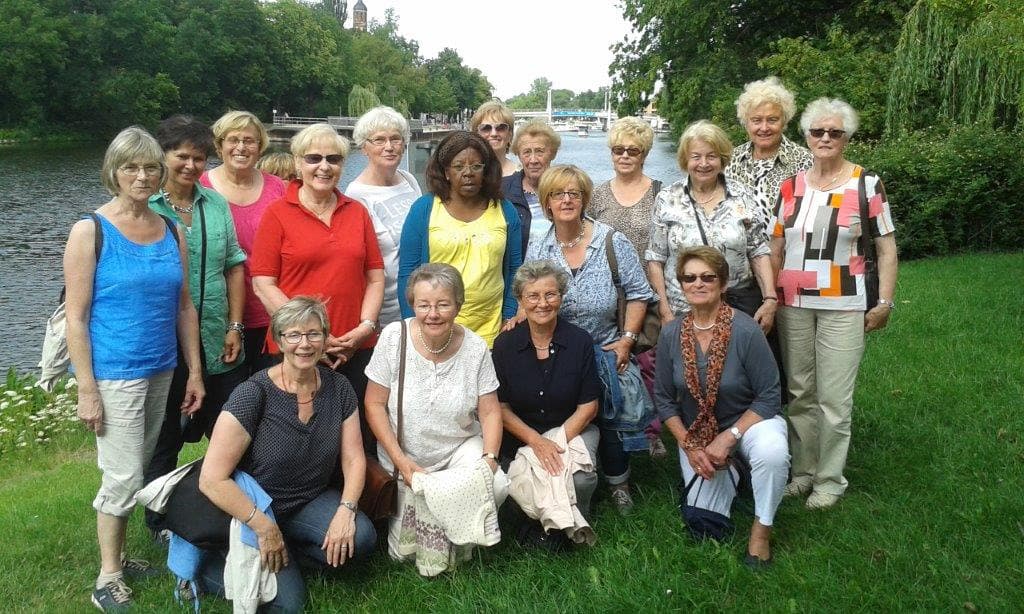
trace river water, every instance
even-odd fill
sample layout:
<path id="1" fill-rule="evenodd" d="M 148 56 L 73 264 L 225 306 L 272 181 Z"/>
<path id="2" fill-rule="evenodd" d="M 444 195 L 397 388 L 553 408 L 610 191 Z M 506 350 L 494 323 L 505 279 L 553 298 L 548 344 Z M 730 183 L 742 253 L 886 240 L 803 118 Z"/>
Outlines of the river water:
<path id="1" fill-rule="evenodd" d="M 0 303 L 0 371 L 12 366 L 20 373 L 32 371 L 38 361 L 46 320 L 55 306 L 62 284 L 62 253 L 70 225 L 110 198 L 101 185 L 99 175 L 105 145 L 0 146 Z M 604 133 L 597 132 L 586 138 L 563 132 L 557 163 L 573 163 L 586 171 L 596 184 L 612 178 L 613 174 Z M 647 174 L 668 184 L 681 178 L 675 159 L 675 143 L 660 135 L 644 167 Z M 346 162 L 340 186 L 344 187 L 363 170 L 367 161 L 361 152 L 354 152 Z"/>

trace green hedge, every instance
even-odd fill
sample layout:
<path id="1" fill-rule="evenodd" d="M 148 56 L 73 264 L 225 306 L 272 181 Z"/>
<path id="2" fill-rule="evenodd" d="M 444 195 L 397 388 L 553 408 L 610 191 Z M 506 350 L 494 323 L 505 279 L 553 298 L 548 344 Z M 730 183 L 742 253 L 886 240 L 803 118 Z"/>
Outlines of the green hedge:
<path id="1" fill-rule="evenodd" d="M 933 127 L 927 130 L 850 147 L 848 158 L 878 173 L 884 181 L 895 220 L 901 257 L 907 259 L 945 255 L 956 252 L 1020 250 L 1024 247 L 1024 162 L 1021 133 L 995 130 L 989 127 L 975 126 Z"/>

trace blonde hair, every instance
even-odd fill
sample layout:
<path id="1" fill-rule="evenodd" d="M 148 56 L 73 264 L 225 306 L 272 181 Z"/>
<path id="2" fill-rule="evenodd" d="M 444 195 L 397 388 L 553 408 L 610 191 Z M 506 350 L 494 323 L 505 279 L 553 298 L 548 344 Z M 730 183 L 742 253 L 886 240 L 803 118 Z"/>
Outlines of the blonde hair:
<path id="1" fill-rule="evenodd" d="M 323 140 L 332 141 L 340 154 L 347 160 L 349 149 L 348 139 L 337 132 L 334 127 L 326 123 L 311 124 L 292 137 L 290 144 L 290 151 L 297 158 L 302 156 L 318 141 Z"/>
<path id="2" fill-rule="evenodd" d="M 505 104 L 498 100 L 494 99 L 484 103 L 479 106 L 470 121 L 470 127 L 471 131 L 476 132 L 485 118 L 489 116 L 496 116 L 503 122 L 509 124 L 509 130 L 512 130 L 514 126 L 514 116 L 511 110 Z"/>
<path id="3" fill-rule="evenodd" d="M 534 119 L 528 121 L 516 130 L 511 149 L 518 157 L 519 153 L 519 147 L 521 139 L 527 137 L 537 138 L 542 137 L 547 140 L 547 147 L 552 148 L 552 160 L 556 156 L 561 143 L 560 137 L 545 121 L 538 119 Z"/>
<path id="4" fill-rule="evenodd" d="M 548 168 L 541 176 L 538 183 L 538 195 L 542 211 L 549 220 L 553 217 L 547 204 L 548 199 L 551 193 L 563 189 L 574 181 L 582 193 L 581 217 L 584 215 L 593 191 L 593 182 L 583 170 L 573 165 L 556 165 Z"/>
<path id="5" fill-rule="evenodd" d="M 723 168 L 727 166 L 731 158 L 733 146 L 725 131 L 710 121 L 702 119 L 692 123 L 685 129 L 680 138 L 677 153 L 677 162 L 680 168 L 685 171 L 687 166 L 686 161 L 690 153 L 690 149 L 696 140 L 702 141 L 708 144 L 721 159 Z"/>
<path id="6" fill-rule="evenodd" d="M 782 122 L 784 126 L 794 117 L 796 110 L 795 99 L 793 93 L 786 89 L 778 77 L 770 76 L 763 79 L 750 82 L 744 86 L 744 90 L 736 100 L 737 117 L 740 123 L 745 125 L 751 113 L 763 104 L 771 104 L 779 107 L 782 112 Z"/>
<path id="7" fill-rule="evenodd" d="M 253 113 L 246 111 L 228 111 L 217 120 L 211 127 L 214 135 L 214 144 L 219 154 L 222 148 L 223 142 L 228 133 L 253 128 L 257 131 L 259 143 L 259 153 L 262 154 L 269 142 L 269 136 L 263 124 Z"/>
<path id="8" fill-rule="evenodd" d="M 614 123 L 609 131 L 607 140 L 609 147 L 623 144 L 623 140 L 630 139 L 637 141 L 645 153 L 649 152 L 653 146 L 654 138 L 654 133 L 653 129 L 649 123 L 637 117 L 628 116 L 619 119 Z"/>
<path id="9" fill-rule="evenodd" d="M 260 158 L 256 165 L 257 169 L 269 173 L 287 181 L 297 178 L 298 174 L 293 156 L 285 152 L 275 152 L 267 154 Z"/>

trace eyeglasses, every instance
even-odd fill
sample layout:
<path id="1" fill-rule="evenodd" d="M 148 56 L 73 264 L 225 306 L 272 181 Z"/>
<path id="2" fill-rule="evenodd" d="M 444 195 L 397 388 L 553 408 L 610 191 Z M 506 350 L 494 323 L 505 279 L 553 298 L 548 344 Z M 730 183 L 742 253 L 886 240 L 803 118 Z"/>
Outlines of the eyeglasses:
<path id="1" fill-rule="evenodd" d="M 695 274 L 684 274 L 680 275 L 680 280 L 684 283 L 692 283 L 696 282 L 698 278 L 705 283 L 711 283 L 719 279 L 719 275 L 712 273 L 703 273 L 699 275 Z"/>
<path id="2" fill-rule="evenodd" d="M 390 137 L 375 137 L 366 141 L 377 147 L 383 147 L 389 143 L 394 147 L 399 147 L 403 145 L 405 141 L 403 137 L 399 136 L 394 136 Z"/>
<path id="3" fill-rule="evenodd" d="M 486 134 L 495 131 L 493 132 L 503 133 L 509 131 L 509 125 L 506 123 L 500 123 L 498 124 L 481 124 L 478 128 L 478 132 Z"/>
<path id="4" fill-rule="evenodd" d="M 118 168 L 118 171 L 127 176 L 137 176 L 141 172 L 150 177 L 160 175 L 162 168 L 159 164 L 152 164 L 141 166 L 134 164 L 128 164 Z"/>
<path id="5" fill-rule="evenodd" d="M 846 130 L 838 129 L 812 128 L 807 131 L 813 138 L 822 138 L 827 133 L 831 139 L 836 140 L 841 138 L 846 134 Z"/>
<path id="6" fill-rule="evenodd" d="M 224 145 L 230 148 L 235 147 L 240 144 L 249 149 L 256 147 L 260 142 L 256 139 L 249 137 L 237 138 L 239 137 L 228 137 L 223 140 Z"/>
<path id="7" fill-rule="evenodd" d="M 543 299 L 543 302 L 549 304 L 561 300 L 562 296 L 561 294 L 554 292 L 548 292 L 542 295 L 538 293 L 533 293 L 523 296 L 523 301 L 531 305 L 538 305 Z"/>
<path id="8" fill-rule="evenodd" d="M 457 174 L 461 174 L 467 171 L 474 174 L 484 171 L 485 165 L 481 163 L 476 164 L 464 165 L 451 165 L 449 168 Z"/>
<path id="9" fill-rule="evenodd" d="M 318 343 L 323 341 L 326 335 L 321 331 L 313 331 L 302 333 L 293 331 L 291 332 L 283 333 L 282 337 L 289 345 L 296 345 L 300 343 L 303 337 L 310 343 Z"/>
<path id="10" fill-rule="evenodd" d="M 577 201 L 581 200 L 583 194 L 581 191 L 573 190 L 566 190 L 564 191 L 558 191 L 550 193 L 550 198 L 557 200 L 561 200 L 567 197 L 572 201 Z"/>
<path id="11" fill-rule="evenodd" d="M 414 309 L 417 313 L 424 314 L 429 314 L 432 310 L 436 310 L 439 315 L 447 315 L 453 312 L 455 305 L 450 303 L 439 303 L 435 305 L 425 303 L 415 304 Z"/>
<path id="12" fill-rule="evenodd" d="M 537 157 L 541 157 L 545 156 L 547 152 L 547 148 L 535 148 L 533 149 L 526 149 L 520 150 L 519 154 L 518 154 L 521 158 L 525 159 L 536 156 Z"/>
<path id="13" fill-rule="evenodd" d="M 630 157 L 636 157 L 640 156 L 643 151 L 642 149 L 635 147 L 627 147 L 619 145 L 611 147 L 611 150 L 614 155 L 619 156 L 626 154 Z"/>
<path id="14" fill-rule="evenodd" d="M 326 155 L 318 154 L 307 154 L 301 157 L 307 164 L 314 165 L 319 165 L 325 158 L 328 164 L 337 166 L 344 161 L 344 155 L 340 154 L 330 154 Z"/>

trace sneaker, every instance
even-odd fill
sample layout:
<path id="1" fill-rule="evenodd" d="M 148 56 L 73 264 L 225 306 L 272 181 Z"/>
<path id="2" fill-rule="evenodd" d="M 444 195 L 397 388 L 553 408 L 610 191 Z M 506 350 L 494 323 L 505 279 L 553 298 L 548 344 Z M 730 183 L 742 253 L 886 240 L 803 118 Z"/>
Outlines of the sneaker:
<path id="1" fill-rule="evenodd" d="M 812 510 L 821 510 L 830 508 L 838 502 L 840 496 L 832 494 L 814 491 L 806 500 L 805 507 Z"/>
<path id="2" fill-rule="evenodd" d="M 627 516 L 632 513 L 634 506 L 634 502 L 631 496 L 628 485 L 625 484 L 611 487 L 611 499 L 616 509 L 621 516 Z"/>
<path id="3" fill-rule="evenodd" d="M 179 580 L 176 585 L 174 592 L 175 601 L 180 605 L 184 605 L 188 606 L 193 605 L 197 597 L 195 583 L 188 580 Z"/>
<path id="4" fill-rule="evenodd" d="M 121 562 L 124 575 L 129 578 L 135 580 L 142 580 L 161 575 L 159 570 L 151 566 L 149 562 L 141 559 L 132 559 L 123 557 Z"/>
<path id="5" fill-rule="evenodd" d="M 661 458 L 667 456 L 667 450 L 662 440 L 658 436 L 653 438 L 649 439 L 649 453 L 652 458 Z"/>
<path id="6" fill-rule="evenodd" d="M 811 483 L 793 480 L 786 485 L 783 495 L 784 497 L 803 496 L 811 492 Z"/>
<path id="7" fill-rule="evenodd" d="M 150 532 L 152 540 L 156 545 L 166 548 L 169 546 L 171 533 L 169 529 L 151 529 Z"/>
<path id="8" fill-rule="evenodd" d="M 130 611 L 133 602 L 131 597 L 132 591 L 124 582 L 122 578 L 110 582 L 101 588 L 94 590 L 91 597 L 92 602 L 100 611 L 117 613 Z"/>

